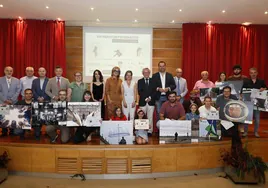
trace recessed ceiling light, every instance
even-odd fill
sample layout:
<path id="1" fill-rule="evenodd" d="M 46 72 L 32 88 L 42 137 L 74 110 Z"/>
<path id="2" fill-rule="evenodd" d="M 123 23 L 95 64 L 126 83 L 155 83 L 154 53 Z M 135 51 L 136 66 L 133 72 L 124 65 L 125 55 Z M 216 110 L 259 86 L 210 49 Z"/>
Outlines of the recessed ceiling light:
<path id="1" fill-rule="evenodd" d="M 0 7 L 3 8 L 3 5 L 1 4 L 0 3 Z"/>
<path id="2" fill-rule="evenodd" d="M 175 20 L 172 20 L 171 23 L 175 23 Z"/>
<path id="3" fill-rule="evenodd" d="M 97 18 L 96 21 L 99 22 L 101 21 Z"/>
<path id="4" fill-rule="evenodd" d="M 253 23 L 249 22 L 245 22 L 243 23 L 242 24 L 242 25 L 246 25 L 247 26 Z"/>
<path id="5" fill-rule="evenodd" d="M 46 9 L 49 9 L 49 6 L 46 6 Z"/>
<path id="6" fill-rule="evenodd" d="M 180 12 L 182 12 L 182 9 L 179 9 Z"/>
<path id="7" fill-rule="evenodd" d="M 57 18 L 58 21 L 61 21 L 61 18 Z"/>
<path id="8" fill-rule="evenodd" d="M 136 7 L 135 11 L 139 11 L 138 7 L 137 9 Z"/>
<path id="9" fill-rule="evenodd" d="M 212 22 L 213 21 L 208 21 L 207 24 L 211 24 Z"/>
<path id="10" fill-rule="evenodd" d="M 18 19 L 21 20 L 22 20 L 22 17 L 19 16 Z"/>
<path id="11" fill-rule="evenodd" d="M 225 13 L 227 11 L 223 10 L 222 9 L 222 13 Z"/>
<path id="12" fill-rule="evenodd" d="M 268 14 L 268 10 L 267 12 L 266 10 L 264 14 Z"/>
<path id="13" fill-rule="evenodd" d="M 93 7 L 90 8 L 92 12 L 94 9 L 94 7 Z"/>
<path id="14" fill-rule="evenodd" d="M 139 22 L 137 21 L 139 20 L 134 20 L 135 23 Z"/>

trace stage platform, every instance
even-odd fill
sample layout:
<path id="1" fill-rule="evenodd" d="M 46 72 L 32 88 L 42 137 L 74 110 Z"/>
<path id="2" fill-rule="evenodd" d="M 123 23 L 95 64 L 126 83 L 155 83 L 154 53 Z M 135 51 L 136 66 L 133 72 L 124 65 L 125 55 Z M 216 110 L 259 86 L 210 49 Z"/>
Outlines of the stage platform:
<path id="1" fill-rule="evenodd" d="M 158 137 L 155 135 L 149 138 L 149 143 L 145 145 L 106 145 L 100 144 L 98 137 L 94 137 L 91 142 L 75 145 L 71 143 L 65 144 L 50 144 L 47 136 L 44 133 L 40 141 L 36 141 L 32 133 L 28 131 L 25 140 L 21 141 L 17 136 L 0 137 L 0 153 L 4 150 L 8 151 L 11 160 L 8 166 L 11 173 L 52 177 L 68 177 L 74 174 L 85 174 L 87 178 L 102 179 L 107 179 L 112 178 L 116 179 L 133 178 L 141 178 L 162 177 L 184 175 L 189 175 L 213 172 L 222 170 L 223 164 L 220 159 L 220 151 L 223 149 L 229 150 L 231 146 L 231 142 L 230 138 L 225 138 L 221 141 L 185 144 L 158 144 Z M 268 163 L 268 154 L 267 150 L 268 140 L 268 120 L 261 120 L 260 131 L 261 138 L 255 138 L 252 132 L 254 126 L 249 126 L 249 135 L 247 139 L 243 137 L 243 143 L 247 143 L 248 149 L 252 154 L 260 156 Z"/>

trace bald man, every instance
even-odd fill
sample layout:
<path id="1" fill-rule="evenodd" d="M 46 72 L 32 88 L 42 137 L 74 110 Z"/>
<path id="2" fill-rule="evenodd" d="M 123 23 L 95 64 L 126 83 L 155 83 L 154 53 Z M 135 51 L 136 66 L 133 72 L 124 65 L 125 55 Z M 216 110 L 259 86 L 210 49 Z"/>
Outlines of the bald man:
<path id="1" fill-rule="evenodd" d="M 182 70 L 181 68 L 177 68 L 176 71 L 176 77 L 175 75 L 174 79 L 176 86 L 177 87 L 173 90 L 177 93 L 177 100 L 181 103 L 183 103 L 185 95 L 188 93 L 187 81 L 182 76 Z"/>
<path id="2" fill-rule="evenodd" d="M 16 78 L 12 77 L 13 72 L 13 68 L 9 66 L 7 67 L 5 67 L 4 72 L 5 74 L 6 75 L 0 78 L 0 104 L 4 104 L 9 105 L 14 104 L 18 101 L 18 97 L 20 92 L 20 81 Z M 6 136 L 8 131 L 6 128 L 3 128 L 2 131 L 2 136 Z"/>
<path id="3" fill-rule="evenodd" d="M 201 80 L 198 80 L 195 84 L 194 88 L 192 89 L 197 93 L 201 92 L 200 91 L 200 89 L 205 88 L 211 88 L 215 87 L 214 83 L 209 80 L 208 78 L 209 74 L 208 71 L 202 71 L 201 74 Z"/>
<path id="4" fill-rule="evenodd" d="M 42 102 L 46 101 L 50 101 L 50 97 L 46 94 L 45 90 L 48 82 L 49 80 L 46 76 L 46 69 L 44 67 L 40 67 L 38 70 L 39 78 L 33 80 L 32 84 L 32 88 L 34 101 Z"/>
<path id="5" fill-rule="evenodd" d="M 26 71 L 26 76 L 25 76 L 20 79 L 21 89 L 21 94 L 24 98 L 24 90 L 26 89 L 30 89 L 32 88 L 32 84 L 33 80 L 37 78 L 37 77 L 34 76 L 34 68 L 32 67 L 26 67 L 25 73 Z"/>

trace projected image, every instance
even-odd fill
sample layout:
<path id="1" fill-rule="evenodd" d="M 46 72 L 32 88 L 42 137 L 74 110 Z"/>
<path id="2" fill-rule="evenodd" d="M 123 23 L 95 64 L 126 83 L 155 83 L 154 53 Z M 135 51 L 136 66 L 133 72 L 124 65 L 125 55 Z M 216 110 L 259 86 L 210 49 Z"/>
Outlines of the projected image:
<path id="1" fill-rule="evenodd" d="M 84 74 L 84 81 L 91 81 L 91 77 L 95 69 L 98 69 L 102 71 L 104 78 L 110 77 L 111 73 L 111 69 L 115 66 L 119 66 L 121 70 L 121 76 L 128 70 L 132 70 L 133 74 L 133 79 L 136 80 L 142 77 L 142 69 L 146 67 L 151 68 L 152 56 L 152 28 L 125 28 L 121 29 L 115 28 L 103 28 L 101 29 L 89 27 L 83 27 L 84 33 L 84 68 L 83 66 Z"/>

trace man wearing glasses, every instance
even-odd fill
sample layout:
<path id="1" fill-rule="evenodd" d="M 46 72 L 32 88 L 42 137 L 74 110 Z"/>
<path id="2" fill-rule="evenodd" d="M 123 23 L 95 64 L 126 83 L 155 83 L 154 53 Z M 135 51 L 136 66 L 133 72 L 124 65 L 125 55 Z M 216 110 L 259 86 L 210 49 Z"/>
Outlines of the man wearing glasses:
<path id="1" fill-rule="evenodd" d="M 88 86 L 88 84 L 87 84 L 82 81 L 82 73 L 80 72 L 75 72 L 74 75 L 75 81 L 70 84 L 68 90 L 68 101 L 73 102 L 81 102 L 83 97 L 84 92 L 87 90 Z"/>

